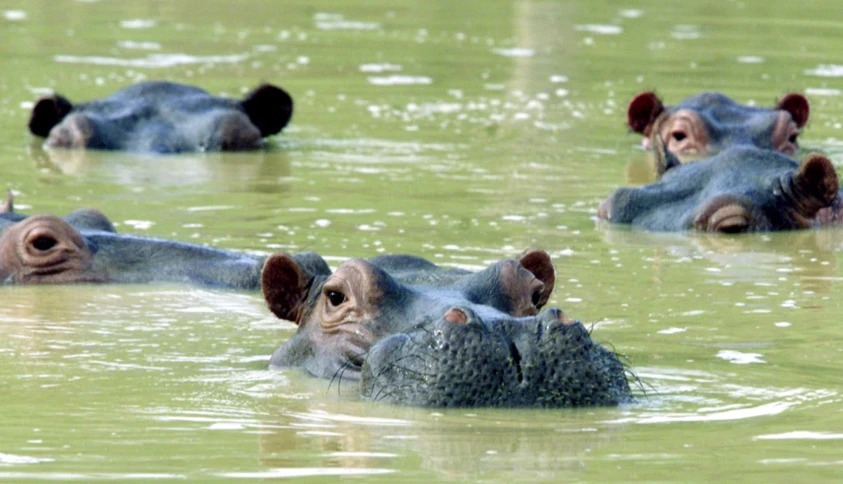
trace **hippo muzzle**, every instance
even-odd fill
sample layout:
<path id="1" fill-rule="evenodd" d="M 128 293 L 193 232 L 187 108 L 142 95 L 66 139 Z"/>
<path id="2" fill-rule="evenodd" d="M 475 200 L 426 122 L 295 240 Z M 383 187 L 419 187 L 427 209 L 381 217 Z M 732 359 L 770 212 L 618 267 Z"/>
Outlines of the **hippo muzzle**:
<path id="1" fill-rule="evenodd" d="M 385 402 L 437 407 L 570 407 L 620 404 L 632 400 L 623 365 L 614 354 L 592 341 L 588 332 L 580 322 L 568 319 L 560 309 L 547 309 L 536 316 L 485 321 L 466 308 L 452 308 L 440 319 L 409 332 L 390 336 L 373 346 L 364 362 L 361 374 L 361 390 L 364 397 Z"/>

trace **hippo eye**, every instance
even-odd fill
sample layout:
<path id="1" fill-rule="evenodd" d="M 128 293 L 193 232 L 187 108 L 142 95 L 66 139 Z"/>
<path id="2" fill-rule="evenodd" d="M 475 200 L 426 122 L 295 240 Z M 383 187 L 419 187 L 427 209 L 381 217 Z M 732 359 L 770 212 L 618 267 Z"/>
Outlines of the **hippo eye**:
<path id="1" fill-rule="evenodd" d="M 680 142 L 687 138 L 687 134 L 683 131 L 675 131 L 670 134 L 675 141 Z"/>
<path id="2" fill-rule="evenodd" d="M 36 249 L 43 252 L 49 250 L 57 245 L 58 243 L 56 239 L 52 237 L 48 236 L 39 236 L 32 242 L 32 246 Z"/>
<path id="3" fill-rule="evenodd" d="M 541 291 L 537 291 L 533 292 L 531 297 L 531 301 L 534 306 L 538 306 L 539 303 L 541 299 L 542 293 Z"/>
<path id="4" fill-rule="evenodd" d="M 326 291 L 326 295 L 329 301 L 332 306 L 336 307 L 343 303 L 346 299 L 345 295 L 341 292 L 337 291 Z"/>

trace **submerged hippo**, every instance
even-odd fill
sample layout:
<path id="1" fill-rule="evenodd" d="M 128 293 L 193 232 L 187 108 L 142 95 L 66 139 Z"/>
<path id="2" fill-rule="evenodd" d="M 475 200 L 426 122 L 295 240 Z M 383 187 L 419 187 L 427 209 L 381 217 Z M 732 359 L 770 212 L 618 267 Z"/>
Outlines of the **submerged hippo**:
<path id="1" fill-rule="evenodd" d="M 374 400 L 425 406 L 531 406 L 548 407 L 614 405 L 631 400 L 624 367 L 613 353 L 591 340 L 588 330 L 556 308 L 539 312 L 550 296 L 555 280 L 554 269 L 547 252 L 529 249 L 517 259 L 506 259 L 476 273 L 455 269 L 444 269 L 418 257 L 401 255 L 349 260 L 332 273 L 325 267 L 305 266 L 292 255 L 278 254 L 268 257 L 262 273 L 262 289 L 270 310 L 280 318 L 297 323 L 298 331 L 271 356 L 270 367 L 303 367 L 315 376 L 359 382 L 363 397 Z"/>
<path id="2" fill-rule="evenodd" d="M 808 121 L 810 110 L 809 102 L 803 95 L 796 93 L 785 94 L 772 108 L 754 107 L 739 104 L 723 94 L 707 92 L 690 97 L 673 106 L 665 106 L 654 92 L 643 92 L 633 97 L 628 107 L 628 125 L 631 130 L 644 136 L 643 144 L 645 148 L 653 147 L 655 138 L 661 137 L 667 145 L 667 149 L 681 161 L 713 155 L 731 146 L 744 145 L 767 149 L 791 155 L 799 148 L 797 139 L 801 129 Z"/>
<path id="3" fill-rule="evenodd" d="M 107 98 L 73 105 L 67 98 L 57 94 L 37 100 L 31 114 L 29 128 L 33 134 L 46 138 L 46 145 L 52 147 L 116 150 L 151 153 L 169 153 L 211 151 L 237 151 L 254 149 L 262 146 L 262 138 L 278 133 L 287 125 L 292 115 L 293 101 L 289 94 L 280 88 L 269 84 L 259 86 L 241 100 L 218 97 L 196 87 L 166 82 L 142 82 L 119 91 Z"/>
<path id="4" fill-rule="evenodd" d="M 599 205 L 598 217 L 615 223 L 632 225 L 639 228 L 657 231 L 699 230 L 713 232 L 728 232 L 769 231 L 807 228 L 833 220 L 838 201 L 838 180 L 834 167 L 829 159 L 817 153 L 807 154 L 800 163 L 778 152 L 742 146 L 729 148 L 703 161 L 681 165 L 676 162 L 668 163 L 672 166 L 658 182 L 640 187 L 618 189 Z M 669 150 L 664 156 L 673 158 Z"/>
<path id="5" fill-rule="evenodd" d="M 114 282 L 127 283 L 172 282 L 211 287 L 250 290 L 259 289 L 260 273 L 264 258 L 187 243 L 117 233 L 112 224 L 101 212 L 91 209 L 77 210 L 62 218 L 51 215 L 28 216 L 14 213 L 11 196 L 0 209 L 0 284 L 57 284 Z M 317 255 L 305 253 L 293 256 L 303 265 L 323 261 Z"/>

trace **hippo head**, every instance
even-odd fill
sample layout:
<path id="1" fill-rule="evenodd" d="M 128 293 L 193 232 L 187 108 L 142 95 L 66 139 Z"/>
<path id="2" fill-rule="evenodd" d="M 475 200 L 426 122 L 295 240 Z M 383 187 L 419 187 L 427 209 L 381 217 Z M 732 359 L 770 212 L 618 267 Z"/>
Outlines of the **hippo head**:
<path id="1" fill-rule="evenodd" d="M 398 261 L 407 261 L 413 269 L 401 271 L 392 261 L 351 259 L 332 273 L 323 265 L 306 267 L 287 254 L 277 254 L 266 259 L 261 284 L 270 310 L 281 318 L 297 323 L 298 332 L 272 355 L 271 367 L 302 367 L 319 377 L 359 381 L 364 397 L 398 403 L 438 406 L 556 406 L 616 404 L 630 397 L 624 369 L 615 356 L 592 341 L 581 324 L 568 319 L 558 308 L 539 312 L 552 291 L 555 278 L 550 258 L 544 251 L 528 250 L 518 259 L 505 259 L 478 273 L 451 272 L 415 258 L 400 255 Z"/>
<path id="2" fill-rule="evenodd" d="M 0 283 L 13 284 L 61 284 L 87 282 L 105 282 L 105 277 L 94 270 L 92 262 L 92 253 L 80 232 L 64 219 L 51 215 L 38 215 L 15 221 L 9 217 L 3 217 L 0 222 Z M 73 218 L 96 220 L 111 225 L 100 212 L 94 210 L 74 211 Z"/>
<path id="3" fill-rule="evenodd" d="M 166 82 L 144 82 L 124 89 L 105 99 L 75 104 L 58 94 L 38 100 L 32 110 L 29 125 L 30 131 L 37 136 L 46 137 L 46 145 L 50 147 L 98 149 L 159 153 L 248 150 L 260 147 L 264 137 L 279 133 L 292 117 L 293 100 L 284 90 L 269 84 L 260 85 L 240 101 L 214 96 L 199 88 Z"/>
<path id="4" fill-rule="evenodd" d="M 696 230 L 731 233 L 799 229 L 814 226 L 816 216 L 820 210 L 833 205 L 838 195 L 838 179 L 833 165 L 825 156 L 814 153 L 806 155 L 801 163 L 777 152 L 745 147 L 733 147 L 703 161 L 671 167 L 658 182 L 646 186 L 618 189 L 599 205 L 598 217 L 615 223 L 628 224 L 644 229 L 660 231 Z"/>
<path id="5" fill-rule="evenodd" d="M 654 92 L 643 92 L 633 98 L 628 107 L 628 126 L 635 132 L 644 135 L 643 146 L 649 148 L 657 136 L 664 139 L 668 149 L 683 161 L 713 155 L 730 146 L 745 145 L 772 150 L 791 155 L 798 149 L 797 139 L 802 127 L 807 123 L 810 111 L 808 100 L 802 94 L 790 93 L 782 97 L 773 108 L 753 107 L 739 104 L 723 94 L 708 92 L 693 96 L 674 106 L 665 106 Z"/>
<path id="6" fill-rule="evenodd" d="M 233 289 L 258 289 L 263 258 L 194 244 L 118 233 L 107 217 L 96 209 L 79 209 L 66 216 L 42 215 L 27 216 L 13 212 L 12 196 L 0 208 L 0 284 L 143 283 L 164 282 Z M 303 265 L 312 259 L 308 252 L 294 255 Z"/>

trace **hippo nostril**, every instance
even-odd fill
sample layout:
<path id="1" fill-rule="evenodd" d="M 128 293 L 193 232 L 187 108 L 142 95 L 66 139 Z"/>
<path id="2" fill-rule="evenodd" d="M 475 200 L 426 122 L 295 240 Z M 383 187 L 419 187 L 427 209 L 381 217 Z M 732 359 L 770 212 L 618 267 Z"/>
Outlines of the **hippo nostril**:
<path id="1" fill-rule="evenodd" d="M 447 311 L 444 316 L 444 319 L 449 322 L 455 324 L 464 324 L 468 322 L 468 315 L 462 310 L 458 308 L 452 308 Z"/>
<path id="2" fill-rule="evenodd" d="M 58 242 L 55 238 L 50 236 L 43 235 L 38 237 L 31 242 L 32 246 L 39 251 L 45 252 L 51 249 L 56 246 Z"/>

